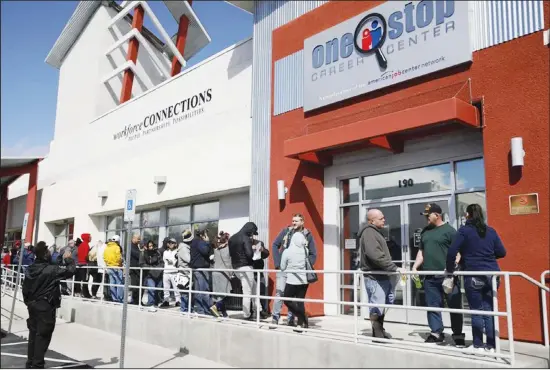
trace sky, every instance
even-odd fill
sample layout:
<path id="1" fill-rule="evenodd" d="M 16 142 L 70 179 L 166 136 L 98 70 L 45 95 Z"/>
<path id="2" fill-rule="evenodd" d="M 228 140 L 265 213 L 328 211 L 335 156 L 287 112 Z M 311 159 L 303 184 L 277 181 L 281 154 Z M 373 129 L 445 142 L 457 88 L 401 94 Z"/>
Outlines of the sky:
<path id="1" fill-rule="evenodd" d="M 0 79 L 1 89 L 1 148 L 2 156 L 42 156 L 47 154 L 54 131 L 59 71 L 43 62 L 77 6 L 78 1 L 0 1 L 1 51 L 0 57 L 1 73 Z M 193 1 L 193 9 L 212 39 L 211 43 L 189 60 L 187 66 L 190 67 L 233 44 L 252 36 L 253 25 L 252 15 L 222 1 Z M 177 24 L 162 1 L 148 1 L 150 5 L 169 35 L 174 35 L 177 31 Z M 147 28 L 159 35 L 146 15 L 144 23 Z"/>

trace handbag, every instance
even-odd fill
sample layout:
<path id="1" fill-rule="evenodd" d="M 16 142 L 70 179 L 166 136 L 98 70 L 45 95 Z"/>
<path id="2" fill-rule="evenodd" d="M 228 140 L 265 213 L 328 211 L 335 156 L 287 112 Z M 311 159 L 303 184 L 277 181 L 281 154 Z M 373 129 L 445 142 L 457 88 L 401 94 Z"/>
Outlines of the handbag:
<path id="1" fill-rule="evenodd" d="M 183 289 L 187 289 L 190 280 L 188 276 L 180 272 L 179 271 L 176 275 L 175 280 L 177 288 L 183 290 Z"/>
<path id="2" fill-rule="evenodd" d="M 306 273 L 306 279 L 308 283 L 309 284 L 314 283 L 318 281 L 318 277 L 316 273 L 312 271 Z M 308 253 L 306 252 L 306 248 L 304 248 L 305 260 L 305 269 L 308 270 L 314 270 L 314 269 L 308 257 Z"/>

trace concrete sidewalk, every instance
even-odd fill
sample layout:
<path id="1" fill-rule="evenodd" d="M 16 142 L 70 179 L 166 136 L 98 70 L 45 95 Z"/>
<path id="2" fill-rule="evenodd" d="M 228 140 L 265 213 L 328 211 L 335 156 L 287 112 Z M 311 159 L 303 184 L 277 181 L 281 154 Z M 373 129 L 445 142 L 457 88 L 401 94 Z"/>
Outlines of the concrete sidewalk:
<path id="1" fill-rule="evenodd" d="M 116 335 L 74 323 L 68 323 L 58 318 L 55 331 L 49 349 L 95 368 L 119 368 L 120 337 Z M 133 339 L 127 338 L 126 345 L 125 368 L 228 368 L 229 366 L 185 353 L 185 350 L 179 352 L 154 345 L 143 343 Z M 27 339 L 29 334 L 26 325 L 27 312 L 23 303 L 17 302 L 14 321 L 12 327 L 12 333 Z M 2 329 L 7 330 L 9 322 L 9 311 L 5 310 L 11 308 L 11 297 L 7 296 L 2 299 L 2 316 L 1 325 Z"/>

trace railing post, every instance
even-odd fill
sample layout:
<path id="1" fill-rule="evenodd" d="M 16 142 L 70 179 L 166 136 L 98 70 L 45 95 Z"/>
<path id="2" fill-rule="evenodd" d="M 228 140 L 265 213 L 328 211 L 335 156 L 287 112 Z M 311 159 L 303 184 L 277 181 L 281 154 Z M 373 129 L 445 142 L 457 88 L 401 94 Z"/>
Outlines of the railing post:
<path id="1" fill-rule="evenodd" d="M 500 331 L 499 326 L 500 316 L 493 316 L 494 325 L 495 333 L 495 349 L 496 353 L 501 354 L 500 339 Z M 492 275 L 492 283 L 493 305 L 493 312 L 499 312 L 498 302 L 497 279 L 497 275 Z"/>
<path id="2" fill-rule="evenodd" d="M 143 276 L 143 268 L 140 267 L 140 273 L 139 288 L 139 292 L 138 305 L 141 310 L 142 302 L 142 294 Z"/>
<path id="3" fill-rule="evenodd" d="M 101 302 L 103 302 L 105 298 L 105 291 L 106 287 L 105 276 L 106 268 L 103 268 L 102 274 L 101 289 L 102 289 Z M 107 288 L 108 289 L 109 289 L 108 285 Z"/>
<path id="4" fill-rule="evenodd" d="M 187 317 L 190 318 L 193 305 L 192 304 L 192 299 L 193 279 L 193 270 L 191 269 L 189 269 L 190 272 L 188 290 L 188 308 Z"/>
<path id="5" fill-rule="evenodd" d="M 505 284 L 506 304 L 507 320 L 508 332 L 508 336 L 510 356 L 510 364 L 513 368 L 515 365 L 515 359 L 514 342 L 513 323 L 512 312 L 511 297 L 510 280 L 510 276 L 508 272 L 506 272 L 505 277 Z"/>
<path id="6" fill-rule="evenodd" d="M 261 307 L 260 300 L 259 295 L 260 297 L 260 272 L 258 269 L 256 272 L 256 321 L 258 327 L 260 327 L 260 313 Z"/>
<path id="7" fill-rule="evenodd" d="M 547 293 L 542 289 L 541 288 L 542 300 L 542 309 L 543 321 L 544 343 L 545 347 L 549 347 L 550 345 L 548 316 L 547 299 Z M 550 273 L 549 269 L 548 271 L 544 271 L 541 275 L 541 284 L 546 287 L 545 276 Z"/>
<path id="8" fill-rule="evenodd" d="M 354 339 L 355 343 L 358 343 L 358 325 L 359 327 L 358 320 L 358 307 L 357 290 L 358 286 L 357 281 L 358 281 L 357 276 L 357 272 L 353 272 L 353 286 L 354 292 L 353 290 L 354 304 Z"/>
<path id="9" fill-rule="evenodd" d="M 74 291 L 75 289 L 74 290 L 75 284 L 75 280 L 76 272 L 78 269 L 78 267 L 76 267 L 75 271 L 75 275 L 73 275 L 72 279 L 71 294 L 71 298 L 74 299 L 75 295 Z"/>

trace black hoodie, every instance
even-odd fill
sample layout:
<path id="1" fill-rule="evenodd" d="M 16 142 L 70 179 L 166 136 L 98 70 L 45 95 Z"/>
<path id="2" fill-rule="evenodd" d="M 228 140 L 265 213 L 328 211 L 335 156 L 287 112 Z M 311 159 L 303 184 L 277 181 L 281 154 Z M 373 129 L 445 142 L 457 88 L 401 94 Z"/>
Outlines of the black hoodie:
<path id="1" fill-rule="evenodd" d="M 27 306 L 33 304 L 45 302 L 54 307 L 60 307 L 61 302 L 60 287 L 60 281 L 71 278 L 75 274 L 76 266 L 75 262 L 72 258 L 68 258 L 64 260 L 65 266 L 61 266 L 50 264 L 50 261 L 46 260 L 38 259 L 30 266 L 26 270 L 22 289 L 24 302 Z"/>
<path id="2" fill-rule="evenodd" d="M 235 269 L 246 266 L 253 267 L 253 258 L 254 252 L 252 246 L 253 244 L 251 238 L 253 235 L 257 235 L 257 226 L 252 222 L 247 222 L 240 231 L 233 235 L 229 240 L 229 250 L 233 267 Z"/>

